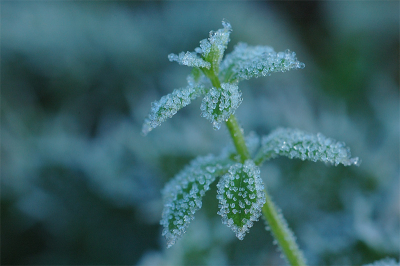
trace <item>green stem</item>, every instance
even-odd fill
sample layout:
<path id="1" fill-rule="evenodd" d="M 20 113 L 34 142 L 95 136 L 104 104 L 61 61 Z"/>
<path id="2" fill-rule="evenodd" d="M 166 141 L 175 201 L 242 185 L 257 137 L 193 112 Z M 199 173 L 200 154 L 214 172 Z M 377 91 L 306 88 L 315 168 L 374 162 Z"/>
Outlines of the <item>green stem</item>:
<path id="1" fill-rule="evenodd" d="M 279 209 L 275 205 L 272 201 L 266 190 L 265 189 L 266 198 L 266 202 L 263 207 L 262 210 L 264 216 L 268 222 L 269 227 L 274 237 L 278 243 L 282 252 L 286 257 L 288 261 L 291 265 L 305 266 L 306 265 L 304 257 L 296 242 L 293 234 L 290 230 L 285 219 Z"/>
<path id="2" fill-rule="evenodd" d="M 293 235 L 289 229 L 285 220 L 280 212 L 278 212 L 267 191 L 265 189 L 266 198 L 266 202 L 263 207 L 262 211 L 264 216 L 268 222 L 274 237 L 277 241 L 283 253 L 291 265 L 302 266 L 306 265 L 302 253 L 296 243 Z M 232 114 L 226 123 L 228 129 L 233 141 L 235 147 L 240 157 L 242 163 L 251 158 L 245 142 L 243 131 L 238 122 L 234 114 Z M 202 68 L 204 73 L 211 81 L 213 86 L 217 88 L 222 88 L 218 78 L 211 69 L 209 70 Z M 264 158 L 257 158 L 257 162 L 261 164 Z"/>
<path id="3" fill-rule="evenodd" d="M 268 222 L 270 228 L 274 237 L 278 243 L 283 253 L 291 265 L 302 266 L 306 265 L 305 260 L 294 238 L 293 233 L 289 229 L 286 222 L 281 213 L 277 209 L 271 199 L 266 189 L 265 191 L 266 201 L 263 207 L 262 211 L 264 216 Z M 237 121 L 235 116 L 233 114 L 226 123 L 228 129 L 232 138 L 237 151 L 241 158 L 242 162 L 250 158 L 248 150 L 244 140 L 243 132 Z"/>
<path id="4" fill-rule="evenodd" d="M 226 123 L 228 129 L 234 143 L 234 145 L 237 151 L 240 156 L 241 162 L 243 163 L 248 159 L 250 159 L 250 154 L 246 145 L 242 129 L 238 123 L 236 118 L 234 114 L 232 114 Z"/>

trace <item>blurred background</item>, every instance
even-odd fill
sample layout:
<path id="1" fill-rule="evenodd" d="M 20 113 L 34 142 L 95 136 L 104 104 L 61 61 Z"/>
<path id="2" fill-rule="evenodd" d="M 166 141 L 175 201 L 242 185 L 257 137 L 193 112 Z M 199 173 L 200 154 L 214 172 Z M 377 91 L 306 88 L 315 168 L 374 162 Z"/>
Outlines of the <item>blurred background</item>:
<path id="1" fill-rule="evenodd" d="M 190 69 L 168 61 L 167 54 L 194 50 L 210 31 L 219 29 L 224 18 L 234 27 L 227 53 L 240 41 L 253 45 L 270 45 L 277 51 L 292 50 L 305 65 L 304 69 L 241 82 L 244 101 L 236 113 L 246 132 L 254 131 L 263 136 L 279 126 L 297 128 L 344 141 L 363 162 L 360 167 L 327 166 L 323 164 L 282 158 L 267 162 L 260 171 L 268 189 L 296 235 L 300 246 L 311 265 L 351 265 L 369 263 L 388 256 L 399 259 L 400 242 L 399 118 L 399 1 L 388 1 L 204 2 L 120 1 L 1 1 L 1 264 L 92 265 L 238 265 L 285 264 L 262 220 L 257 222 L 243 241 L 237 240 L 231 230 L 222 224 L 217 209 L 215 184 L 205 197 L 203 206 L 183 238 L 167 251 L 159 223 L 162 210 L 161 189 L 183 166 L 196 156 L 216 153 L 230 142 L 226 128 L 214 132 L 210 123 L 200 116 L 198 99 L 144 138 L 140 133 L 142 124 L 150 109 L 151 103 L 176 88 L 184 87 Z"/>

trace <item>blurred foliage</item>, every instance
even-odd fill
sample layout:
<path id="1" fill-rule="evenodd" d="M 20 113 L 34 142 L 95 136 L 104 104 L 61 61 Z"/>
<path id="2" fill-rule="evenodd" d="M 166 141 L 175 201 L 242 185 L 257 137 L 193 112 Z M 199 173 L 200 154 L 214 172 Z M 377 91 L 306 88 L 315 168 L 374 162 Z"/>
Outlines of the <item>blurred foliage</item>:
<path id="1" fill-rule="evenodd" d="M 188 107 L 146 137 L 140 135 L 143 120 L 150 109 L 150 103 L 186 84 L 187 69 L 169 62 L 166 55 L 196 48 L 199 40 L 207 37 L 210 29 L 217 29 L 225 17 L 234 29 L 227 52 L 240 40 L 255 45 L 269 45 L 280 51 L 288 48 L 296 52 L 298 59 L 306 64 L 305 69 L 245 82 L 241 86 L 244 100 L 237 114 L 247 133 L 252 130 L 264 135 L 279 126 L 297 128 L 344 141 L 363 162 L 359 168 L 334 167 L 282 158 L 272 161 L 262 168 L 261 174 L 270 192 L 283 212 L 310 264 L 360 264 L 390 256 L 398 259 L 400 241 L 399 170 L 399 3 L 394 1 L 344 2 L 293 2 L 161 2 L 130 1 L 115 2 L 1 1 L 1 264 L 54 264 L 85 265 L 118 264 L 169 265 L 284 264 L 262 222 L 257 223 L 243 241 L 238 241 L 216 214 L 215 184 L 205 197 L 204 204 L 186 234 L 173 248 L 166 250 L 159 223 L 162 208 L 161 187 L 195 156 L 216 153 L 229 142 L 227 130 L 214 131 L 207 121 L 199 116 L 199 101 Z"/>

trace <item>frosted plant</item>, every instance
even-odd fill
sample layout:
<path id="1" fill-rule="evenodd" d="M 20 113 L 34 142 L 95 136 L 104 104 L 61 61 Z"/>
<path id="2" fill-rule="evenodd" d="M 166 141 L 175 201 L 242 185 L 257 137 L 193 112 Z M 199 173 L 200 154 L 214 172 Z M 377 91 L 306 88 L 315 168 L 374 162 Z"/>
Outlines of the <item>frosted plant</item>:
<path id="1" fill-rule="evenodd" d="M 336 165 L 341 164 L 347 166 L 360 164 L 359 158 L 351 158 L 350 150 L 345 144 L 326 137 L 321 134 L 311 134 L 295 129 L 278 129 L 266 136 L 261 137 L 252 131 L 246 138 L 234 114 L 242 101 L 242 95 L 237 84 L 242 80 L 254 77 L 267 76 L 274 72 L 284 72 L 290 70 L 303 68 L 304 64 L 298 61 L 294 52 L 276 52 L 269 46 L 250 46 L 240 42 L 229 55 L 224 56 L 232 28 L 228 22 L 222 21 L 223 28 L 216 31 L 211 31 L 208 39 L 202 40 L 194 52 L 183 52 L 178 55 L 170 54 L 168 59 L 193 68 L 187 79 L 188 84 L 187 88 L 175 90 L 152 104 L 151 110 L 143 125 L 142 133 L 146 134 L 187 105 L 195 98 L 202 96 L 201 115 L 211 122 L 216 131 L 225 123 L 233 141 L 218 156 L 210 155 L 195 159 L 167 183 L 163 191 L 164 205 L 161 222 L 168 247 L 172 246 L 185 232 L 195 214 L 202 206 L 202 198 L 209 189 L 211 184 L 220 178 L 217 185 L 217 198 L 219 202 L 218 214 L 222 216 L 222 223 L 230 227 L 238 239 L 242 240 L 256 221 L 263 215 L 283 255 L 291 265 L 305 265 L 305 259 L 296 242 L 294 236 L 282 214 L 272 201 L 260 176 L 260 166 L 263 162 L 281 156 L 328 163 Z"/>

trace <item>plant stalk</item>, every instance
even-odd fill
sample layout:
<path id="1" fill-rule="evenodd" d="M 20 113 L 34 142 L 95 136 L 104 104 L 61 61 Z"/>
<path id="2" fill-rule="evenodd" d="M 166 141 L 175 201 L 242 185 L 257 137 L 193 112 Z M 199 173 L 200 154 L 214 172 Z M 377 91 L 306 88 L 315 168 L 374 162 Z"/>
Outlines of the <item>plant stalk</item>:
<path id="1" fill-rule="evenodd" d="M 275 239 L 279 245 L 281 251 L 285 256 L 288 262 L 292 265 L 305 266 L 306 264 L 305 259 L 295 240 L 295 238 L 293 234 L 290 230 L 285 219 L 279 209 L 274 204 L 266 190 L 265 189 L 266 198 L 266 202 L 262 208 L 262 212 L 264 216 L 268 223 L 270 229 Z"/>
<path id="2" fill-rule="evenodd" d="M 305 266 L 305 260 L 294 238 L 293 234 L 289 229 L 285 220 L 272 201 L 266 189 L 265 188 L 266 202 L 262 208 L 262 212 L 269 225 L 270 229 L 282 252 L 286 257 L 289 263 L 293 266 Z M 246 145 L 242 128 L 240 126 L 234 114 L 232 114 L 226 123 L 226 125 L 232 138 L 234 145 L 240 157 L 242 164 L 248 159 L 250 159 L 250 154 Z M 221 88 L 220 82 L 217 76 L 211 71 L 206 69 L 202 69 L 205 74 L 211 81 L 214 87 Z M 263 162 L 260 159 L 258 163 Z"/>
<path id="3" fill-rule="evenodd" d="M 289 229 L 285 220 L 272 201 L 266 189 L 265 188 L 266 202 L 262 209 L 263 214 L 269 225 L 271 231 L 274 237 L 279 245 L 282 252 L 286 257 L 289 263 L 294 266 L 306 266 L 305 260 L 294 238 L 293 233 Z M 226 124 L 234 143 L 237 151 L 241 158 L 242 162 L 250 158 L 249 152 L 245 143 L 243 133 L 237 121 L 235 116 L 232 114 Z"/>

